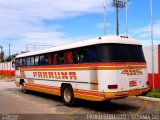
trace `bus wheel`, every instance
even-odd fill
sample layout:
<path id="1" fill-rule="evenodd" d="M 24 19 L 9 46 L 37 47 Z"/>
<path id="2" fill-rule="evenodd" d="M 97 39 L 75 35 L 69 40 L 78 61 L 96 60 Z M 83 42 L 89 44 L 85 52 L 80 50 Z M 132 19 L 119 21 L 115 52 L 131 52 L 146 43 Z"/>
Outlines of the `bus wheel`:
<path id="1" fill-rule="evenodd" d="M 70 106 L 70 107 L 74 105 L 75 104 L 75 100 L 73 90 L 71 86 L 72 85 L 64 85 L 63 87 L 62 85 L 62 89 L 61 93 L 62 91 L 61 97 L 62 95 L 62 99 L 65 105 Z"/>
<path id="2" fill-rule="evenodd" d="M 28 93 L 28 90 L 26 89 L 25 82 L 23 82 L 22 85 L 22 91 L 24 94 Z"/>

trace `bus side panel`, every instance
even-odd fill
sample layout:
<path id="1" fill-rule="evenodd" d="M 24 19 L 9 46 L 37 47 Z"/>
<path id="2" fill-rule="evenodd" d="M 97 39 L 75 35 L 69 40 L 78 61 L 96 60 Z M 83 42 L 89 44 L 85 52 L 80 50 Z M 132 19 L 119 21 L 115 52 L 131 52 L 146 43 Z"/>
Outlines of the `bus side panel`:
<path id="1" fill-rule="evenodd" d="M 56 79 L 54 75 L 54 78 L 49 78 L 47 75 L 47 78 L 44 78 L 44 76 L 37 77 L 39 76 L 37 74 L 34 76 L 33 72 L 37 73 L 42 71 L 39 71 L 25 71 L 25 74 L 26 78 L 32 79 L 32 80 L 34 79 L 38 81 L 43 81 L 43 80 L 47 82 L 48 81 L 53 81 L 58 83 L 60 84 L 48 84 L 51 85 L 56 86 L 61 87 L 59 86 L 63 83 L 67 83 L 70 84 L 74 83 L 74 86 L 71 86 L 75 89 L 90 90 L 98 90 L 97 81 L 98 83 L 97 78 L 97 74 L 96 70 L 77 70 L 73 71 L 66 71 L 69 72 L 75 72 L 76 74 L 76 79 L 69 79 L 69 76 L 68 79 L 62 79 L 62 76 L 60 75 L 59 79 Z M 54 71 L 43 71 L 44 72 L 53 72 L 58 71 L 56 70 Z M 40 82 L 37 84 L 47 84 L 44 82 Z M 37 83 L 36 81 L 35 84 Z"/>
<path id="2" fill-rule="evenodd" d="M 88 70 L 84 71 L 77 71 L 77 79 L 76 83 L 77 81 L 76 89 L 84 90 L 93 91 L 98 91 L 98 81 L 97 74 L 97 70 Z"/>

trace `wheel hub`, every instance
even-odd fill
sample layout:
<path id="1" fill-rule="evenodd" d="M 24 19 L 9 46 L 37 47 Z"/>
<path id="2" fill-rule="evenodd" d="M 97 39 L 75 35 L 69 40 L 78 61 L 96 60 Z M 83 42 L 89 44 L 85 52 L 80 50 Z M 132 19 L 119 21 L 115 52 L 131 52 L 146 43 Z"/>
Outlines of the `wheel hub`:
<path id="1" fill-rule="evenodd" d="M 69 88 L 65 89 L 64 94 L 64 98 L 66 102 L 69 102 L 71 99 L 71 93 L 69 89 L 67 89 Z"/>

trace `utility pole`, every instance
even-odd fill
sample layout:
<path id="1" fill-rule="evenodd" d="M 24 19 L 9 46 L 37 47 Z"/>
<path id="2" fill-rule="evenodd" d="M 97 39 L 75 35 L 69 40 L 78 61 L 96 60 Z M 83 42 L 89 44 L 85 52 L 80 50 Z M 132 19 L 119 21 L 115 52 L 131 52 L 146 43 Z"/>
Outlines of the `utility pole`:
<path id="1" fill-rule="evenodd" d="M 116 35 L 119 36 L 119 14 L 118 7 L 116 7 Z"/>
<path id="2" fill-rule="evenodd" d="M 128 1 L 130 0 L 125 0 L 125 2 L 126 6 L 125 4 L 126 10 L 126 36 L 128 36 Z"/>
<path id="3" fill-rule="evenodd" d="M 119 36 L 119 10 L 120 8 L 124 8 L 125 6 L 125 2 L 124 2 L 117 0 L 113 0 L 112 5 L 112 6 L 116 8 L 116 35 Z"/>
<path id="4" fill-rule="evenodd" d="M 9 59 L 11 57 L 10 54 L 10 48 L 11 44 L 9 44 Z"/>
<path id="5" fill-rule="evenodd" d="M 106 0 L 104 0 L 103 4 L 104 10 L 104 36 L 106 33 Z"/>
<path id="6" fill-rule="evenodd" d="M 3 48 L 4 47 L 0 46 L 0 64 L 2 60 L 3 55 L 2 57 L 2 50 Z"/>
<path id="7" fill-rule="evenodd" d="M 155 89 L 155 85 L 153 84 L 155 84 L 154 77 L 154 47 L 153 34 L 153 16 L 152 11 L 153 13 L 152 6 L 152 0 L 150 0 L 150 15 L 151 29 L 151 42 L 152 48 L 151 46 L 152 50 L 152 77 L 153 91 Z"/>

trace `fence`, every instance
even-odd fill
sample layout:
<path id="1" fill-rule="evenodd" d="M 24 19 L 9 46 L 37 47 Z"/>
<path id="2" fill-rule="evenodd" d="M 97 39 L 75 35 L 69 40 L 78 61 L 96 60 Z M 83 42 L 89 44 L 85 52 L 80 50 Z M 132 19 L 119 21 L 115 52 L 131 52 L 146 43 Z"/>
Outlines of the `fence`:
<path id="1" fill-rule="evenodd" d="M 0 63 L 0 74 L 5 75 L 11 76 L 15 76 L 15 74 L 14 63 L 12 62 L 3 62 L 5 63 Z"/>

